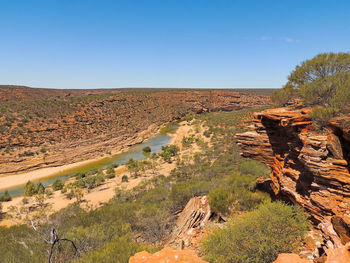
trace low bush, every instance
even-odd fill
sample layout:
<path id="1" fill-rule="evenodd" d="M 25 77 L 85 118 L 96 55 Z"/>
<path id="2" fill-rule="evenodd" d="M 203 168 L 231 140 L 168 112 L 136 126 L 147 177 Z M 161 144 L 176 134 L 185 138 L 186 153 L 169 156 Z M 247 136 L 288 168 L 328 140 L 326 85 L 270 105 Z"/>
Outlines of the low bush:
<path id="1" fill-rule="evenodd" d="M 228 214 L 231 203 L 232 203 L 230 199 L 231 193 L 227 190 L 223 188 L 216 188 L 211 191 L 209 195 L 209 204 L 212 211 L 218 214 Z"/>
<path id="2" fill-rule="evenodd" d="M 162 146 L 162 152 L 158 154 L 167 162 L 170 163 L 172 162 L 172 158 L 176 156 L 178 154 L 179 150 L 179 148 L 175 145 L 170 145 L 166 146 Z"/>
<path id="3" fill-rule="evenodd" d="M 150 153 L 151 152 L 151 148 L 148 146 L 147 146 L 142 149 L 143 153 Z"/>
<path id="4" fill-rule="evenodd" d="M 246 160 L 242 162 L 239 165 L 238 169 L 242 175 L 251 175 L 255 177 L 257 177 L 261 176 L 265 178 L 268 178 L 271 172 L 271 169 L 264 164 L 253 160 Z"/>
<path id="5" fill-rule="evenodd" d="M 52 185 L 52 189 L 55 191 L 62 190 L 64 186 L 64 184 L 62 180 L 57 179 L 57 181 L 56 179 Z"/>
<path id="6" fill-rule="evenodd" d="M 289 206 L 280 202 L 263 204 L 256 210 L 233 218 L 225 228 L 216 230 L 205 238 L 202 245 L 202 251 L 209 262 L 218 263 L 248 263 L 252 262 L 259 263 L 269 263 L 274 261 L 279 253 L 285 253 L 292 252 L 299 247 L 302 239 L 309 228 L 309 224 L 303 211 L 296 207 Z"/>
<path id="7" fill-rule="evenodd" d="M 310 116 L 312 119 L 317 128 L 323 128 L 327 125 L 330 120 L 331 119 L 339 114 L 339 110 L 336 109 L 331 107 L 315 107 L 310 114 Z"/>
<path id="8" fill-rule="evenodd" d="M 195 139 L 194 136 L 184 136 L 182 140 L 182 146 L 186 148 L 187 147 L 191 146 Z"/>
<path id="9" fill-rule="evenodd" d="M 12 200 L 12 198 L 8 191 L 7 190 L 1 195 L 0 196 L 0 202 L 7 202 Z"/>

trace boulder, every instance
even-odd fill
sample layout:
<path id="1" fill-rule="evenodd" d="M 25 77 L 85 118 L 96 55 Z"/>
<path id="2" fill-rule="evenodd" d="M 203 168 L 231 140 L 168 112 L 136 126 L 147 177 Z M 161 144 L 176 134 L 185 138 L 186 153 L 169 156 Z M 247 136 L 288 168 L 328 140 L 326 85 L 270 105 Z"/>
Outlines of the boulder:
<path id="1" fill-rule="evenodd" d="M 207 263 L 207 262 L 197 256 L 195 252 L 191 250 L 187 249 L 179 251 L 173 249 L 168 247 L 161 249 L 160 251 L 153 254 L 144 251 L 137 253 L 129 259 L 129 263 Z"/>
<path id="2" fill-rule="evenodd" d="M 286 253 L 282 253 L 284 254 L 280 254 L 277 259 L 272 263 L 311 263 L 313 262 L 305 259 L 300 258 L 300 256 L 296 254 Z"/>

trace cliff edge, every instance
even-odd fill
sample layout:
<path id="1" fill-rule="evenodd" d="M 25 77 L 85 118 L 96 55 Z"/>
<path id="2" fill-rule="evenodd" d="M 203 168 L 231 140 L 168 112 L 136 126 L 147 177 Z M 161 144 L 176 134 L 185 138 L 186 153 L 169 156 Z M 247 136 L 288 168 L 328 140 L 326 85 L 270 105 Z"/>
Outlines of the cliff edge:
<path id="1" fill-rule="evenodd" d="M 312 121 L 308 113 L 312 110 L 308 108 L 295 109 L 291 108 L 277 108 L 255 113 L 252 117 L 252 123 L 249 127 L 249 131 L 236 135 L 243 156 L 265 163 L 272 169 L 270 185 L 275 195 L 279 197 L 300 205 L 306 210 L 314 224 L 322 231 L 327 242 L 327 247 L 332 248 L 341 247 L 350 241 L 350 175 L 349 171 L 350 151 L 350 114 L 330 121 L 327 127 L 322 132 L 314 129 L 312 125 Z"/>

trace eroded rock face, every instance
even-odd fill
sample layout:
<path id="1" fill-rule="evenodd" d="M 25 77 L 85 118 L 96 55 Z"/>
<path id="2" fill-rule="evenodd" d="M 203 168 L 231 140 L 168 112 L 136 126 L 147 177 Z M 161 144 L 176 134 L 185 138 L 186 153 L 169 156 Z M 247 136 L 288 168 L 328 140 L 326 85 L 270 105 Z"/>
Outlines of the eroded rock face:
<path id="1" fill-rule="evenodd" d="M 331 122 L 326 130 L 321 133 L 312 128 L 312 122 L 308 114 L 310 109 L 277 108 L 253 114 L 253 121 L 248 132 L 237 134 L 238 143 L 241 148 L 242 155 L 264 163 L 272 168 L 271 177 L 272 181 L 271 186 L 275 194 L 281 198 L 285 198 L 304 207 L 309 214 L 312 220 L 322 231 L 325 237 L 333 243 L 328 242 L 329 247 L 339 247 L 349 241 L 350 235 L 350 176 L 349 172 L 350 134 L 349 124 L 350 116 L 344 116 Z"/>
<path id="2" fill-rule="evenodd" d="M 194 251 L 188 249 L 179 251 L 173 249 L 168 247 L 167 247 L 154 254 L 151 254 L 145 251 L 140 252 L 136 254 L 129 259 L 129 263 L 184 263 L 207 263 L 207 262 L 198 257 Z"/>
<path id="3" fill-rule="evenodd" d="M 209 205 L 209 199 L 205 196 L 197 197 L 191 198 L 182 212 L 178 216 L 175 226 L 168 244 L 174 247 L 177 247 L 181 249 L 186 248 L 191 248 L 195 249 L 197 248 L 203 233 L 203 229 L 209 221 L 212 215 Z"/>

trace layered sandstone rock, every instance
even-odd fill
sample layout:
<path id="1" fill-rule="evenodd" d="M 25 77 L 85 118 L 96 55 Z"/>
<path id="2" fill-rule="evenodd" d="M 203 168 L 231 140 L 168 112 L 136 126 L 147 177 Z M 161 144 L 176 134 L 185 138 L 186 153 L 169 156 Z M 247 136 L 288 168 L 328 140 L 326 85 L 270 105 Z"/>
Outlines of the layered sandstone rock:
<path id="1" fill-rule="evenodd" d="M 154 253 L 156 254 L 151 254 L 145 251 L 137 253 L 129 259 L 129 263 L 205 263 L 207 262 L 198 257 L 194 251 L 188 249 L 179 251 L 173 249 L 168 247 L 165 247 L 167 248 L 163 248 L 161 251 Z"/>
<path id="2" fill-rule="evenodd" d="M 272 263 L 349 263 L 350 261 L 350 242 L 346 245 L 338 248 L 332 249 L 327 249 L 325 253 L 321 258 L 313 260 L 314 261 L 304 259 L 300 257 L 300 256 L 296 254 L 286 253 L 280 254 L 277 259 Z"/>
<path id="3" fill-rule="evenodd" d="M 190 199 L 183 211 L 179 214 L 177 219 L 176 224 L 170 238 L 168 245 L 182 249 L 185 248 L 190 248 L 197 249 L 201 238 L 203 234 L 203 229 L 208 223 L 212 215 L 209 205 L 209 201 L 207 197 L 203 196 L 204 197 L 195 197 Z"/>
<path id="4" fill-rule="evenodd" d="M 323 233 L 328 242 L 327 247 L 339 247 L 350 240 L 350 175 L 349 171 L 350 149 L 350 139 L 349 124 L 350 116 L 345 116 L 332 121 L 324 132 L 318 132 L 312 128 L 312 122 L 308 114 L 311 109 L 278 108 L 280 109 L 271 109 L 253 114 L 253 120 L 248 132 L 237 134 L 238 143 L 242 151 L 242 155 L 264 163 L 272 168 L 271 179 L 271 185 L 273 192 L 281 198 L 285 198 L 304 207 L 315 224 Z"/>

